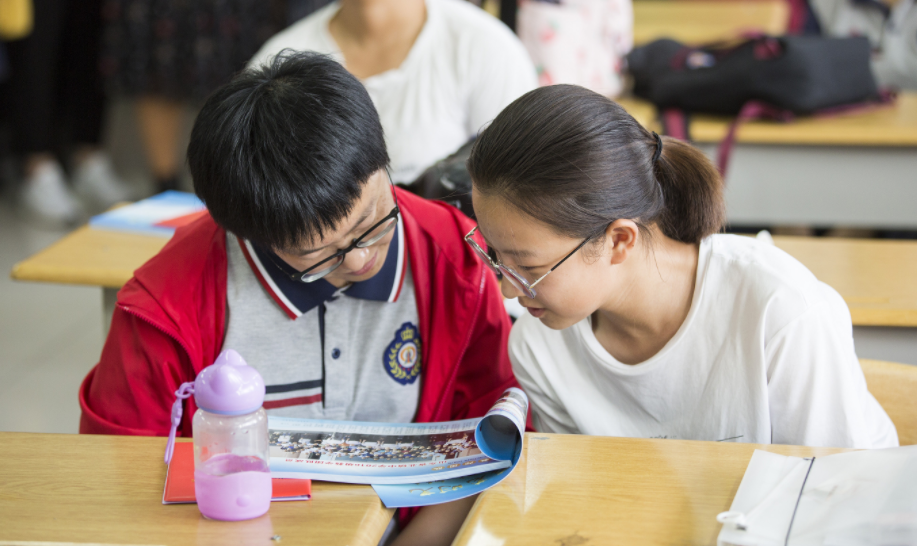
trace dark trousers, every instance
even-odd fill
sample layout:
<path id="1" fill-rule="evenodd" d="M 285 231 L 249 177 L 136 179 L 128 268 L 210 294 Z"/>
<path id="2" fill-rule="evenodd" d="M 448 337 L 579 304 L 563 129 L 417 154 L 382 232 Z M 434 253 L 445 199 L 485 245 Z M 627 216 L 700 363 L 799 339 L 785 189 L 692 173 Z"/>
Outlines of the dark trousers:
<path id="1" fill-rule="evenodd" d="M 29 37 L 6 43 L 10 73 L 2 91 L 3 118 L 11 125 L 13 150 L 24 154 L 62 151 L 68 143 L 94 145 L 100 142 L 104 105 L 104 95 L 98 63 L 102 28 L 101 12 L 103 0 L 34 0 L 34 30 Z"/>

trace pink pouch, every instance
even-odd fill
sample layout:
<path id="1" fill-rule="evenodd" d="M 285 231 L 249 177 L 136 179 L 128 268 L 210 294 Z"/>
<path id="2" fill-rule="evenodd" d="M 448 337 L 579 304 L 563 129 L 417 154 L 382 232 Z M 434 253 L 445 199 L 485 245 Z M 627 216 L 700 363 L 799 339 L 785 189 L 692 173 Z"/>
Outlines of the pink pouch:
<path id="1" fill-rule="evenodd" d="M 517 15 L 517 34 L 527 49 L 537 69 L 540 86 L 563 83 L 580 85 L 609 97 L 617 96 L 623 89 L 622 71 L 624 58 L 633 46 L 633 10 L 630 0 L 564 0 L 560 3 L 531 0 L 520 0 Z"/>

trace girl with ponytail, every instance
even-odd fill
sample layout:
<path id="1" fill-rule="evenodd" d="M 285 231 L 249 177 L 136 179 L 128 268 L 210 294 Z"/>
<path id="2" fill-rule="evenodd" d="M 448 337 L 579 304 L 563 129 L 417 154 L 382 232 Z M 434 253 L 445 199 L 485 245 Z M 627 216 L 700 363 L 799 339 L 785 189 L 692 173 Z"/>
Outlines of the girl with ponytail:
<path id="1" fill-rule="evenodd" d="M 688 144 L 647 131 L 617 104 L 582 87 L 559 85 L 530 91 L 506 108 L 476 139 L 468 164 L 473 183 L 472 199 L 485 247 L 465 238 L 500 275 L 504 296 L 517 299 L 529 312 L 517 321 L 510 336 L 510 354 L 516 376 L 530 397 L 536 429 L 546 432 L 867 448 L 897 446 L 896 428 L 868 390 L 854 350 L 849 311 L 840 296 L 789 255 L 757 239 L 721 234 L 725 218 L 723 181 L 706 156 Z"/>

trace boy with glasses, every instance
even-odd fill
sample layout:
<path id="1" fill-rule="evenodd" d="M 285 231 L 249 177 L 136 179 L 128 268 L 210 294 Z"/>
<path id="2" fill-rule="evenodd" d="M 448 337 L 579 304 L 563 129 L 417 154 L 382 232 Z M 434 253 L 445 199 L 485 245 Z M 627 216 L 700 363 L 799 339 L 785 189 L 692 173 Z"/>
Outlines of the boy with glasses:
<path id="1" fill-rule="evenodd" d="M 100 362 L 80 387 L 81 433 L 167 435 L 175 389 L 212 363 L 222 349 L 234 348 L 262 375 L 268 388 L 264 406 L 270 414 L 308 418 L 395 422 L 431 422 L 481 416 L 507 387 L 515 385 L 507 355 L 508 322 L 495 276 L 462 240 L 474 224 L 448 205 L 426 201 L 394 187 L 385 169 L 389 161 L 378 116 L 364 87 L 336 61 L 312 53 L 281 54 L 269 65 L 244 72 L 210 97 L 197 118 L 188 152 L 196 192 L 207 205 L 210 215 L 178 231 L 166 247 L 139 270 L 121 291 Z M 188 399 L 179 433 L 190 437 L 194 403 Z"/>

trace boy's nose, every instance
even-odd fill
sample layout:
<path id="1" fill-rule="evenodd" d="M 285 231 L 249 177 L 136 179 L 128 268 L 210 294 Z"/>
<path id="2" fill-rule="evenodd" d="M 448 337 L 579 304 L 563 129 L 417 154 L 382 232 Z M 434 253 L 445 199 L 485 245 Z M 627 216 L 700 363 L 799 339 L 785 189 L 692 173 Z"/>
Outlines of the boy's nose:
<path id="1" fill-rule="evenodd" d="M 345 255 L 343 264 L 342 265 L 345 270 L 352 272 L 358 271 L 366 265 L 367 261 L 371 255 L 371 248 L 356 248 Z"/>

